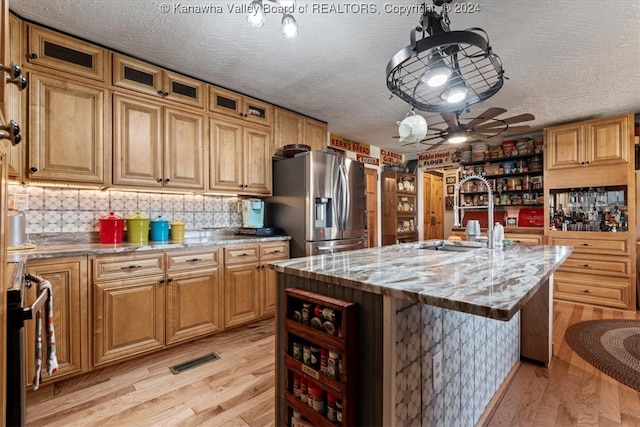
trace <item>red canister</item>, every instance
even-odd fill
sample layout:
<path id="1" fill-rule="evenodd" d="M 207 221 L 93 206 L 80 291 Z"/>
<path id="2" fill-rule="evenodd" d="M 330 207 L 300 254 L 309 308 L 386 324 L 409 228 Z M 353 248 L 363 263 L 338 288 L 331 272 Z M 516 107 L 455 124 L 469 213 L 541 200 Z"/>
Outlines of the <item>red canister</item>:
<path id="1" fill-rule="evenodd" d="M 114 214 L 114 212 L 109 212 L 109 214 L 99 218 L 99 229 L 100 243 L 105 244 L 121 243 L 123 241 L 124 219 Z"/>

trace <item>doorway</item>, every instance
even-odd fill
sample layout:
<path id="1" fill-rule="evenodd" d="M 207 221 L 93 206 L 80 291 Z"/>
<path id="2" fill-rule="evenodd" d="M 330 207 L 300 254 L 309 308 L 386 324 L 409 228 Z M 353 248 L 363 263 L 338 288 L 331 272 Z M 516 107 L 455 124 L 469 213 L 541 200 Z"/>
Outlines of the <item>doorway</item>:
<path id="1" fill-rule="evenodd" d="M 365 167 L 365 171 L 366 187 L 365 191 L 366 195 L 366 221 L 367 227 L 368 247 L 378 247 L 377 226 L 377 208 L 378 204 L 377 199 L 378 189 L 378 173 L 377 169 L 369 168 Z"/>
<path id="2" fill-rule="evenodd" d="M 423 225 L 423 240 L 438 239 L 444 239 L 444 224 L 443 181 L 442 175 L 435 172 L 423 172 L 423 204 L 424 208 Z"/>

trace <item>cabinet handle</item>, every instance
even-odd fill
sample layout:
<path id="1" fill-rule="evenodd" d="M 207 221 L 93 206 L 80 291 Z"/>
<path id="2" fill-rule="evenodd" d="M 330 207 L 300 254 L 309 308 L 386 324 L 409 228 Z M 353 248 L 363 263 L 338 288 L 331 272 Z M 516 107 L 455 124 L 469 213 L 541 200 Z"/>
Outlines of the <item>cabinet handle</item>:
<path id="1" fill-rule="evenodd" d="M 194 258 L 192 259 L 187 259 L 186 262 L 198 262 L 203 260 L 199 258 Z"/>
<path id="2" fill-rule="evenodd" d="M 120 266 L 121 270 L 131 270 L 139 268 L 142 268 L 142 265 L 130 265 L 128 266 Z"/>
<path id="3" fill-rule="evenodd" d="M 272 254 L 283 252 L 280 250 L 273 250 L 267 253 Z"/>
<path id="4" fill-rule="evenodd" d="M 582 243 L 582 246 L 587 247 L 589 247 L 594 246 L 592 244 L 588 243 Z"/>
<path id="5" fill-rule="evenodd" d="M 34 173 L 38 172 L 38 168 L 34 167 L 30 167 L 30 172 Z"/>
<path id="6" fill-rule="evenodd" d="M 587 264 L 583 264 L 582 266 L 586 268 L 591 268 L 594 266 Z"/>
<path id="7" fill-rule="evenodd" d="M 580 289 L 581 292 L 586 293 L 593 293 L 593 291 L 592 290 L 584 289 Z"/>
<path id="8" fill-rule="evenodd" d="M 31 59 L 36 59 L 38 58 L 38 54 L 36 53 L 32 53 L 29 55 Z"/>
<path id="9" fill-rule="evenodd" d="M 236 256 L 241 257 L 247 256 L 250 254 L 244 253 L 239 253 L 241 254 L 237 254 Z"/>

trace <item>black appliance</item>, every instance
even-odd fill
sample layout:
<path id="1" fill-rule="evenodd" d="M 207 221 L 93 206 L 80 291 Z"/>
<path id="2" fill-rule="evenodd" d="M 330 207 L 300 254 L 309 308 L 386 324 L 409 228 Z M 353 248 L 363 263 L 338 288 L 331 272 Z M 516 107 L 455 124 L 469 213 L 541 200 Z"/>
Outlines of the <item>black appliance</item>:
<path id="1" fill-rule="evenodd" d="M 32 282 L 39 284 L 45 280 L 40 277 L 29 274 L 23 274 L 24 262 L 11 262 L 7 264 L 11 280 L 7 293 L 7 333 L 6 382 L 6 415 L 5 420 L 7 426 L 24 426 L 26 422 L 26 373 L 24 349 L 24 332 L 25 320 L 33 319 L 36 313 L 48 299 L 48 291 L 41 292 L 31 306 L 25 307 L 25 287 L 30 287 Z"/>

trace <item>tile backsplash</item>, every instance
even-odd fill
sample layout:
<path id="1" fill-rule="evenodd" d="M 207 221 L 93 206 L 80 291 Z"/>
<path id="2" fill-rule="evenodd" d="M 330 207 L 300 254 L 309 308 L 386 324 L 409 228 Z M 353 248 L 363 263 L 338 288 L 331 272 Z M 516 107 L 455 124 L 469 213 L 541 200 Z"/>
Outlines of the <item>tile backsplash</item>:
<path id="1" fill-rule="evenodd" d="M 13 185 L 9 186 L 9 206 L 14 194 L 28 194 L 28 208 L 25 212 L 27 220 L 27 233 L 86 232 L 99 231 L 99 218 L 112 211 L 125 218 L 138 211 L 152 219 L 160 215 L 167 220 L 181 220 L 187 229 L 240 227 L 242 223 L 240 211 L 238 209 L 238 196 L 223 196 L 180 194 L 167 194 L 136 192 L 91 190 Z"/>

